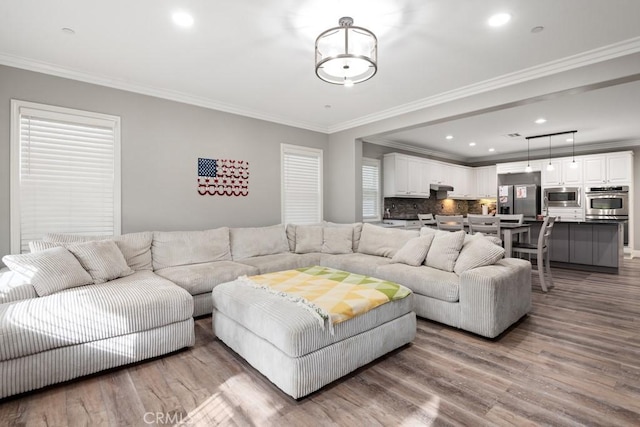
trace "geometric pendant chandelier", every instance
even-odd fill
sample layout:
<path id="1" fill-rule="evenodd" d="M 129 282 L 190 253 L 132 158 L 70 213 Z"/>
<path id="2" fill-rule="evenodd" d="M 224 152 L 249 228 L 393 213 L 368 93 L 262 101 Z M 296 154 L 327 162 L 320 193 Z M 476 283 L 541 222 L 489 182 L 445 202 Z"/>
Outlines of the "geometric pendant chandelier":
<path id="1" fill-rule="evenodd" d="M 377 38 L 372 32 L 364 28 L 353 26 L 353 19 L 349 17 L 344 17 L 339 20 L 339 27 L 331 28 L 321 33 L 317 38 L 315 44 L 315 67 L 316 75 L 321 79 L 329 83 L 349 86 L 366 81 L 375 75 L 377 71 Z"/>

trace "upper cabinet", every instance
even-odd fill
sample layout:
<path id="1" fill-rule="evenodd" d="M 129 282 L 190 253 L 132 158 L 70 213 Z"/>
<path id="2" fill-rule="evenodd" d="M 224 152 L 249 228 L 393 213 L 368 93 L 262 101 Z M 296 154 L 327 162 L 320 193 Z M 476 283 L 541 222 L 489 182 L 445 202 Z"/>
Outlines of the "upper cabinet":
<path id="1" fill-rule="evenodd" d="M 443 183 L 453 185 L 453 191 L 449 192 L 449 197 L 462 197 L 466 198 L 475 197 L 475 185 L 472 185 L 473 181 L 473 169 L 469 167 L 458 165 L 446 165 L 448 180 L 450 181 Z"/>
<path id="2" fill-rule="evenodd" d="M 617 184 L 631 184 L 632 178 L 632 174 L 633 160 L 631 152 L 616 153 L 587 156 L 583 156 L 584 172 L 584 185 L 590 185 Z"/>
<path id="3" fill-rule="evenodd" d="M 475 185 L 475 194 L 481 198 L 497 198 L 497 170 L 496 166 L 487 166 L 485 167 L 478 167 L 474 168 L 472 179 Z"/>
<path id="4" fill-rule="evenodd" d="M 496 165 L 497 169 L 497 174 L 520 173 L 526 172 L 527 165 L 531 166 L 532 171 L 541 171 L 543 166 L 541 161 L 536 160 L 528 162 L 527 161 L 504 163 Z"/>
<path id="5" fill-rule="evenodd" d="M 554 170 L 548 171 L 545 164 L 542 170 L 541 178 L 543 186 L 556 186 L 577 185 L 581 185 L 583 181 L 583 160 L 577 157 L 574 164 L 572 157 L 566 158 L 552 159 L 547 164 L 547 166 L 550 162 Z"/>
<path id="6" fill-rule="evenodd" d="M 419 158 L 393 153 L 384 156 L 383 164 L 384 182 L 383 188 L 384 197 L 418 197 L 429 198 L 429 188 L 427 180 L 422 176 L 425 172 L 424 161 Z"/>

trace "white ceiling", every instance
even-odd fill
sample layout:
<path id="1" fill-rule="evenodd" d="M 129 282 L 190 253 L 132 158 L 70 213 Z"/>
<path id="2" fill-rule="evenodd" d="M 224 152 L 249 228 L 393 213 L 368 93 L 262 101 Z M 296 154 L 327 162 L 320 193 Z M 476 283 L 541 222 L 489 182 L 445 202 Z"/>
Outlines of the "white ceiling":
<path id="1" fill-rule="evenodd" d="M 220 2 L 200 0 L 115 0 L 93 1 L 1 0 L 0 5 L 0 63 L 82 80 L 329 133 L 416 109 L 443 94 L 504 77 L 600 49 L 616 51 L 612 46 L 624 45 L 626 54 L 640 51 L 640 0 L 350 0 L 244 0 Z M 508 133 L 535 134 L 578 129 L 576 144 L 640 139 L 640 83 L 633 82 L 416 129 L 377 136 L 379 141 L 394 141 L 470 161 L 486 159 L 489 147 L 494 147 L 499 155 L 522 150 L 523 138 L 515 140 L 504 137 Z M 379 39 L 379 71 L 373 79 L 350 88 L 327 84 L 316 78 L 313 67 L 314 38 L 325 29 L 336 25 L 340 16 L 353 16 L 356 25 L 371 29 Z M 190 30 L 174 26 L 170 17 L 175 10 L 187 10 L 194 16 L 195 24 Z M 491 14 L 504 10 L 514 17 L 504 28 L 490 28 L 485 22 Z M 541 115 L 549 120 L 543 125 L 532 124 Z M 544 26 L 542 33 L 531 33 L 534 26 Z M 75 30 L 74 36 L 61 31 L 65 27 Z M 452 142 L 442 139 L 448 134 L 454 135 Z M 473 140 L 478 144 L 472 150 L 467 144 Z"/>

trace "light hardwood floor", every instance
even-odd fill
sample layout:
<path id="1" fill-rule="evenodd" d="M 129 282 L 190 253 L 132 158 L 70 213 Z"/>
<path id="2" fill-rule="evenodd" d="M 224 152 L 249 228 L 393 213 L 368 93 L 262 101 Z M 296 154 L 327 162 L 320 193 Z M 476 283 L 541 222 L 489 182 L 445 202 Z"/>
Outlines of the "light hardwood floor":
<path id="1" fill-rule="evenodd" d="M 280 391 L 213 336 L 209 318 L 201 318 L 196 323 L 196 344 L 194 348 L 154 360 L 100 374 L 13 398 L 0 401 L 0 425 L 15 426 L 100 426 L 176 424 L 203 426 L 220 425 L 305 425 L 393 426 L 432 425 L 579 425 L 640 426 L 640 259 L 626 260 L 619 275 L 613 275 L 554 269 L 555 288 L 543 295 L 534 274 L 533 310 L 528 316 L 497 339 L 488 340 L 426 320 L 419 320 L 417 336 L 414 342 L 299 401 L 293 400 Z"/>

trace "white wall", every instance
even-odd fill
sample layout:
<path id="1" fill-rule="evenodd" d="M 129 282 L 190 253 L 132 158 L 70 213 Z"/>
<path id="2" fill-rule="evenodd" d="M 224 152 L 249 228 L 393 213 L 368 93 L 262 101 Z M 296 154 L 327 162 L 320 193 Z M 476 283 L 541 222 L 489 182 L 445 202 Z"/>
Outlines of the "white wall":
<path id="1" fill-rule="evenodd" d="M 224 225 L 231 226 L 257 226 L 275 224 L 281 222 L 280 195 L 280 143 L 286 143 L 321 148 L 328 151 L 328 136 L 323 134 L 156 98 L 18 69 L 0 65 L 0 257 L 10 252 L 9 161 L 10 131 L 10 98 L 110 114 L 120 116 L 122 120 L 122 231 L 206 229 Z M 200 196 L 197 192 L 197 157 L 234 159 L 250 161 L 249 196 L 243 197 Z M 325 177 L 331 174 L 325 170 Z"/>

